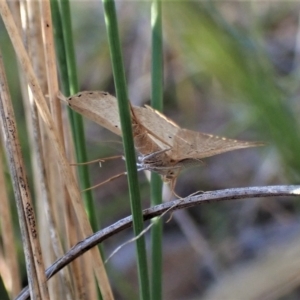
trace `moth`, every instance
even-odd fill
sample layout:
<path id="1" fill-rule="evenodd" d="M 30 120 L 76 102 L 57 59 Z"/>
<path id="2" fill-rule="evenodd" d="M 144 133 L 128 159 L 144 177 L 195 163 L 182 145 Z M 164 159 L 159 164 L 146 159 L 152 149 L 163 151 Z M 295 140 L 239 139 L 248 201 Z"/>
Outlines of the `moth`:
<path id="1" fill-rule="evenodd" d="M 143 107 L 139 107 L 131 105 L 131 110 L 132 124 L 135 148 L 140 154 L 137 165 L 140 170 L 147 170 L 155 172 L 161 175 L 164 181 L 171 182 L 173 188 L 180 171 L 184 168 L 201 164 L 201 159 L 234 150 L 251 147 L 262 146 L 262 142 L 251 142 L 232 139 L 190 130 L 181 128 L 175 123 L 159 112 L 148 106 Z M 57 96 L 69 105 L 72 109 L 118 135 L 121 136 L 121 127 L 120 123 L 117 99 L 113 96 L 106 92 L 98 91 L 83 91 L 67 98 L 61 94 Z"/>

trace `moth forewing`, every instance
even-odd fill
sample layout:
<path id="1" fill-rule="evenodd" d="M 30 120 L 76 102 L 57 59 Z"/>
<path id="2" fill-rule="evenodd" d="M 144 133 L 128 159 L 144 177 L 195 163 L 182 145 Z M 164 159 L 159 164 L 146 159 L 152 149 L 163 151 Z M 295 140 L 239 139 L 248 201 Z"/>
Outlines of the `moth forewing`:
<path id="1" fill-rule="evenodd" d="M 175 137 L 173 154 L 172 152 L 171 156 L 176 160 L 193 159 L 200 159 L 212 156 L 231 151 L 240 149 L 261 146 L 265 144 L 261 142 L 251 142 L 226 138 L 204 133 L 192 131 L 187 129 L 181 129 Z"/>
<path id="2" fill-rule="evenodd" d="M 86 117 L 116 134 L 121 136 L 121 128 L 118 109 L 117 99 L 106 92 L 98 91 L 83 91 L 69 97 L 66 97 L 61 94 L 57 95 L 60 99 L 68 103 L 68 104 L 72 109 Z"/>
<path id="3" fill-rule="evenodd" d="M 138 121 L 147 131 L 147 133 L 157 140 L 160 141 L 161 149 L 165 149 L 168 148 L 173 147 L 173 139 L 180 127 L 172 121 L 162 114 L 148 106 L 143 107 L 133 107 L 134 112 Z"/>
<path id="4" fill-rule="evenodd" d="M 132 123 L 133 132 L 135 148 L 136 148 L 138 152 L 144 156 L 146 156 L 149 154 L 160 152 L 162 150 L 169 146 L 162 140 L 158 139 L 150 133 L 147 127 L 143 124 L 145 108 L 136 107 L 131 105 Z"/>

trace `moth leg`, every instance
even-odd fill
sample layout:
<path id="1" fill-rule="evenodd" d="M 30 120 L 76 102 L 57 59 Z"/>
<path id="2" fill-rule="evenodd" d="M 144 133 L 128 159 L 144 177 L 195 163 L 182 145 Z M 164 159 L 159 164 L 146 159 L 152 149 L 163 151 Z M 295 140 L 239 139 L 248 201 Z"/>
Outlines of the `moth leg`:
<path id="1" fill-rule="evenodd" d="M 137 171 L 139 172 L 140 171 L 147 170 L 146 166 L 143 164 L 138 163 L 136 164 L 138 168 Z"/>
<path id="2" fill-rule="evenodd" d="M 203 194 L 206 192 L 202 190 L 199 190 L 189 195 L 188 197 L 191 197 L 199 194 Z"/>
<path id="3" fill-rule="evenodd" d="M 127 175 L 127 172 L 123 172 L 118 174 L 114 176 L 113 176 L 106 180 L 102 182 L 88 188 L 81 191 L 84 192 L 90 190 L 103 185 L 107 183 L 124 175 Z"/>
<path id="4" fill-rule="evenodd" d="M 162 150 L 151 153 L 146 155 L 142 155 L 138 157 L 138 159 L 140 162 L 144 162 L 144 161 L 155 157 L 160 154 L 164 153 L 172 149 L 170 148 L 165 148 L 167 149 L 162 149 Z"/>
<path id="5" fill-rule="evenodd" d="M 170 180 L 170 185 L 171 193 L 176 197 L 180 199 L 184 198 L 180 196 L 175 192 L 175 188 L 177 180 L 177 176 L 173 178 Z"/>

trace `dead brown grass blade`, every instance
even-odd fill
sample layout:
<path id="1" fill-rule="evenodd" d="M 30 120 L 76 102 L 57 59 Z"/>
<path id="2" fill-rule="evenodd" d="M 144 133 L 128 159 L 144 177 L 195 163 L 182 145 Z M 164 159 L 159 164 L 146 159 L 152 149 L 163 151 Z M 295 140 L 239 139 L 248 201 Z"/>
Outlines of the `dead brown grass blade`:
<path id="1" fill-rule="evenodd" d="M 17 208 L 22 235 L 25 255 L 28 278 L 30 286 L 30 290 L 32 299 L 49 299 L 48 290 L 44 270 L 45 272 L 41 250 L 36 227 L 36 222 L 29 189 L 23 160 L 21 152 L 15 118 L 6 80 L 4 66 L 2 60 L 2 54 L 0 54 L 0 84 L 1 88 L 0 93 L 0 104 L 1 124 L 3 129 L 6 152 L 9 159 L 11 175 L 13 183 Z"/>
<path id="2" fill-rule="evenodd" d="M 8 198 L 6 189 L 7 185 L 5 181 L 2 160 L 0 159 L 0 218 L 2 237 L 4 260 L 7 267 L 7 271 L 6 274 L 1 273 L 0 275 L 3 280 L 5 286 L 11 298 L 15 298 L 21 290 L 21 281 L 20 274 L 18 266 L 18 258 L 16 249 L 15 244 L 15 240 L 13 228 L 13 223 L 10 208 L 10 204 Z M 0 145 L 0 157 L 2 157 L 2 145 Z"/>
<path id="3" fill-rule="evenodd" d="M 40 122 L 36 106 L 31 93 L 28 93 L 28 87 L 21 75 L 23 100 L 30 143 L 32 146 L 32 165 L 34 174 L 35 186 L 34 184 L 37 203 L 37 215 L 39 227 L 39 231 L 44 260 L 47 265 L 64 253 L 59 236 L 59 232 L 55 220 L 55 210 L 53 210 L 53 202 L 64 198 L 59 196 L 58 192 L 61 181 L 57 180 L 55 186 L 56 197 L 52 197 L 49 188 L 49 172 L 55 172 L 54 177 L 59 178 L 58 168 L 47 168 L 45 157 L 51 157 L 52 147 L 44 147 L 47 139 L 43 124 Z M 20 32 L 23 28 L 23 35 L 28 37 L 26 45 L 33 65 L 34 71 L 45 94 L 47 93 L 47 87 L 45 63 L 45 58 L 43 50 L 42 35 L 40 23 L 41 17 L 38 2 L 28 1 L 22 3 L 22 7 L 23 15 L 27 21 L 23 23 Z M 55 278 L 49 284 L 49 292 L 52 298 L 57 298 L 59 292 L 64 294 L 65 298 L 70 300 L 74 298 L 72 294 L 70 275 L 67 269 L 59 273 L 59 278 Z M 16 13 L 15 19 L 18 19 Z"/>
<path id="4" fill-rule="evenodd" d="M 35 75 L 31 64 L 17 29 L 6 2 L 1 0 L 0 5 L 0 12 L 20 63 L 35 100 L 39 112 L 46 125 L 54 150 L 55 148 L 57 161 L 71 200 L 83 235 L 86 236 L 92 233 L 92 230 L 84 209 L 79 190 L 65 155 L 61 140 L 49 111 L 45 98 Z M 110 287 L 105 269 L 98 249 L 94 248 L 90 250 L 90 258 L 93 262 L 94 271 L 100 287 L 103 299 L 113 299 L 113 296 Z"/>

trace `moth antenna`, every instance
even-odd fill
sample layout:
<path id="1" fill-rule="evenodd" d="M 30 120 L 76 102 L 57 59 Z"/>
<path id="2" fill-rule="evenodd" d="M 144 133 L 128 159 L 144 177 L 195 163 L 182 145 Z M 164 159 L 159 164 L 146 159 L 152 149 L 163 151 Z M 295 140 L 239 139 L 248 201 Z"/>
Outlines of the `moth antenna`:
<path id="1" fill-rule="evenodd" d="M 100 183 L 86 189 L 82 190 L 82 192 L 86 192 L 87 191 L 98 187 L 103 185 L 107 183 L 124 175 L 127 175 L 127 172 L 123 172 L 118 174 L 114 176 L 113 176 L 106 180 Z"/>
<path id="2" fill-rule="evenodd" d="M 87 162 L 81 163 L 72 163 L 69 165 L 73 166 L 77 166 L 90 164 L 98 162 L 106 162 L 104 161 L 115 159 L 124 157 L 121 155 L 117 155 L 119 156 L 113 156 L 105 158 L 98 159 Z"/>

